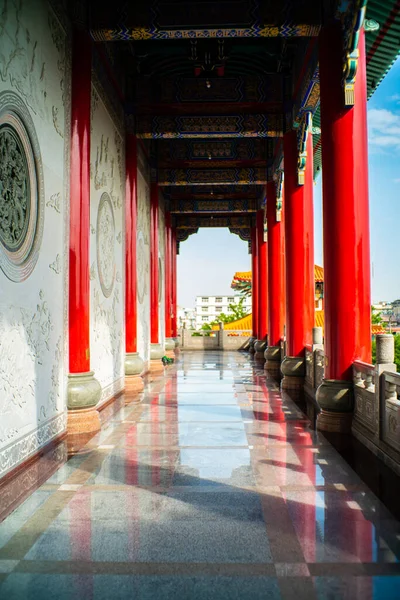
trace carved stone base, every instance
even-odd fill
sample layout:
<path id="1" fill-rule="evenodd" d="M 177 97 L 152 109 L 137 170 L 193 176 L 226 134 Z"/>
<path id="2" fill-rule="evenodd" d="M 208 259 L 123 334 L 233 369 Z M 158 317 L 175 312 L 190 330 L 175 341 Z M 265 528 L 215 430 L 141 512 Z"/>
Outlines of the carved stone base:
<path id="1" fill-rule="evenodd" d="M 249 353 L 254 354 L 255 352 L 254 346 L 256 341 L 257 341 L 255 337 L 250 337 L 249 341 L 248 342 L 248 349 Z"/>
<path id="2" fill-rule="evenodd" d="M 67 396 L 67 407 L 71 410 L 88 408 L 96 406 L 96 405 L 100 399 L 102 390 L 100 383 L 94 378 L 94 371 L 83 373 L 68 374 Z"/>
<path id="3" fill-rule="evenodd" d="M 144 360 L 140 357 L 138 351 L 133 353 L 127 353 L 125 357 L 125 375 L 128 376 L 139 375 L 143 372 L 144 366 Z"/>
<path id="4" fill-rule="evenodd" d="M 348 434 L 351 433 L 351 429 L 353 413 L 348 413 L 332 412 L 321 409 L 321 411 L 318 415 L 316 424 L 317 430 L 322 431 L 336 433 L 344 433 Z"/>
<path id="5" fill-rule="evenodd" d="M 264 365 L 264 369 L 269 375 L 275 379 L 281 379 L 281 363 L 276 361 L 268 360 L 266 360 Z"/>
<path id="6" fill-rule="evenodd" d="M 129 375 L 125 377 L 125 405 L 134 402 L 140 402 L 139 395 L 143 390 L 144 388 L 144 383 L 141 375 Z"/>
<path id="7" fill-rule="evenodd" d="M 165 350 L 164 347 L 160 344 L 150 344 L 150 360 L 153 361 L 159 360 L 162 366 L 161 359 L 165 354 Z"/>
<path id="8" fill-rule="evenodd" d="M 353 381 L 333 380 L 325 379 L 316 391 L 316 401 L 321 410 L 317 418 L 317 429 L 323 431 L 346 433 L 350 433 L 353 414 L 354 404 Z"/>
<path id="9" fill-rule="evenodd" d="M 289 391 L 290 390 L 298 391 L 303 390 L 304 386 L 305 370 L 305 359 L 302 357 L 290 357 L 286 356 L 282 362 L 281 367 L 281 371 L 283 375 L 283 378 L 281 382 L 281 389 Z"/>
<path id="10" fill-rule="evenodd" d="M 68 410 L 67 425 L 67 435 L 86 434 L 95 433 L 101 429 L 101 423 L 99 413 L 93 406 L 92 408 L 71 410 Z"/>
<path id="11" fill-rule="evenodd" d="M 175 344 L 175 339 L 171 338 L 166 338 L 165 341 L 165 352 L 172 351 L 175 349 L 176 342 Z M 166 354 L 167 356 L 169 355 L 167 354 Z"/>
<path id="12" fill-rule="evenodd" d="M 267 346 L 264 353 L 265 364 L 264 365 L 264 370 L 271 376 L 276 379 L 281 379 L 281 350 L 279 346 Z"/>
<path id="13" fill-rule="evenodd" d="M 162 362 L 160 357 L 160 359 L 150 360 L 149 363 L 149 373 L 152 374 L 162 374 L 164 371 L 164 366 Z"/>

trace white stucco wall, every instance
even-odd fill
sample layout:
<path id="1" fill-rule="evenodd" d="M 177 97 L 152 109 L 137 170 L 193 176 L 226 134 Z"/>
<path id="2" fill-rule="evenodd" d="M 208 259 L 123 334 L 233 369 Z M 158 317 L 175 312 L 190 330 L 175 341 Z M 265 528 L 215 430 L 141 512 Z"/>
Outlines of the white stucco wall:
<path id="1" fill-rule="evenodd" d="M 138 169 L 137 212 L 137 313 L 138 317 L 137 326 L 137 348 L 140 355 L 145 361 L 149 361 L 150 351 L 150 178 L 144 154 L 139 145 L 138 150 Z"/>
<path id="2" fill-rule="evenodd" d="M 90 257 L 90 345 L 91 367 L 103 390 L 100 403 L 105 402 L 124 387 L 124 346 L 125 340 L 124 297 L 124 284 L 125 196 L 125 153 L 123 132 L 118 129 L 105 105 L 106 97 L 102 89 L 92 85 L 91 139 Z"/>
<path id="3" fill-rule="evenodd" d="M 0 14 L 0 96 L 2 105 L 15 97 L 23 102 L 36 132 L 43 169 L 43 237 L 37 249 L 38 259 L 32 272 L 20 282 L 11 281 L 0 269 L 0 477 L 66 429 L 67 322 L 68 222 L 68 188 L 70 97 L 70 51 L 67 34 L 45 0 L 22 0 L 18 2 L 2 3 Z"/>

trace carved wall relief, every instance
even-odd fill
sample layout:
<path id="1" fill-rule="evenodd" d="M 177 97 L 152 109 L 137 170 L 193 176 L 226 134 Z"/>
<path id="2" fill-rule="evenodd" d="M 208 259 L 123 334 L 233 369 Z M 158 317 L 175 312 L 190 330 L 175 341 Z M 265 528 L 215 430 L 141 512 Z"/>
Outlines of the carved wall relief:
<path id="1" fill-rule="evenodd" d="M 101 289 L 105 297 L 110 297 L 114 286 L 116 272 L 115 255 L 115 223 L 113 207 L 108 193 L 103 193 L 101 197 L 98 210 L 96 235 L 97 257 L 97 264 Z"/>
<path id="2" fill-rule="evenodd" d="M 43 172 L 39 144 L 33 122 L 28 109 L 19 96 L 9 90 L 0 94 L 0 267 L 8 278 L 15 282 L 24 281 L 32 272 L 37 262 L 43 233 L 44 219 L 44 195 Z"/>

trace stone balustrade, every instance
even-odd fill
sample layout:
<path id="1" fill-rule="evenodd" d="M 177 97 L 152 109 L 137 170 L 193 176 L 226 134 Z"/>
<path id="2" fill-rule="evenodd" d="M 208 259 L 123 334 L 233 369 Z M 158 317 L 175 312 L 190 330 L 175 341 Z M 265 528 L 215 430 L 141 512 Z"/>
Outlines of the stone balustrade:
<path id="1" fill-rule="evenodd" d="M 237 330 L 226 330 L 222 329 L 214 331 L 208 330 L 202 330 L 198 331 L 187 329 L 182 329 L 179 336 L 181 348 L 187 350 L 220 350 L 225 351 L 232 350 L 243 350 L 247 349 L 251 335 L 251 331 Z"/>

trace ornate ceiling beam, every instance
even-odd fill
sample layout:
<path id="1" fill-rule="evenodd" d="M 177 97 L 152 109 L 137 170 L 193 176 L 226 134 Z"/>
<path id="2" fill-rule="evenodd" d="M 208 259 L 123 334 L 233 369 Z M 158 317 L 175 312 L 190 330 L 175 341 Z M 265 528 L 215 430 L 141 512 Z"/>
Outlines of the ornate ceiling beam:
<path id="1" fill-rule="evenodd" d="M 170 186 L 193 185 L 203 186 L 228 185 L 247 185 L 252 184 L 261 185 L 267 183 L 267 170 L 260 168 L 245 168 L 241 169 L 227 168 L 222 169 L 189 169 L 185 170 L 181 169 L 159 169 L 158 174 L 158 183 L 162 186 Z"/>
<path id="2" fill-rule="evenodd" d="M 250 138 L 236 139 L 232 138 L 223 140 L 211 139 L 206 140 L 202 139 L 171 140 L 159 141 L 157 145 L 158 151 L 158 164 L 160 168 L 166 167 L 177 168 L 176 162 L 188 163 L 184 166 L 202 168 L 201 161 L 205 162 L 204 168 L 208 168 L 221 165 L 234 167 L 241 166 L 257 166 L 244 163 L 264 161 L 274 158 L 275 139 L 262 139 Z"/>
<path id="3" fill-rule="evenodd" d="M 231 213 L 256 212 L 258 205 L 257 201 L 248 199 L 238 200 L 227 199 L 223 200 L 217 200 L 211 199 L 209 200 L 187 200 L 183 201 L 179 200 L 172 200 L 170 203 L 170 212 L 178 214 L 181 213 L 202 213 L 206 212 L 211 213 L 222 213 L 227 212 Z"/>
<path id="4" fill-rule="evenodd" d="M 136 27 L 122 26 L 111 29 L 105 28 L 91 29 L 91 36 L 95 42 L 127 41 L 148 40 L 165 40 L 229 38 L 273 38 L 280 37 L 284 38 L 301 37 L 314 37 L 318 36 L 320 29 L 320 25 L 300 24 L 295 24 L 288 22 L 281 25 L 263 25 L 253 24 L 249 27 L 221 28 L 209 28 L 205 29 L 195 28 L 183 28 L 179 29 L 159 28 L 157 26 L 145 27 Z"/>
<path id="5" fill-rule="evenodd" d="M 250 108 L 254 113 L 257 106 L 259 113 L 280 111 L 282 99 L 282 78 L 281 74 L 267 75 L 261 77 L 241 77 L 237 76 L 211 77 L 204 76 L 167 78 L 141 77 L 135 79 L 135 102 L 138 108 L 151 114 L 158 114 L 162 110 L 165 115 L 165 110 L 170 106 L 172 115 L 177 111 L 188 110 L 190 105 L 192 114 L 206 114 L 210 111 L 215 112 L 217 106 L 223 106 L 230 110 L 237 105 L 237 113 L 241 114 Z M 169 68 L 164 64 L 164 69 Z"/>
<path id="6" fill-rule="evenodd" d="M 204 116 L 213 115 L 218 115 L 222 113 L 226 115 L 235 114 L 260 114 L 264 113 L 273 114 L 278 114 L 282 112 L 282 105 L 281 101 L 273 102 L 217 102 L 212 103 L 206 102 L 195 102 L 191 103 L 187 102 L 179 104 L 148 104 L 141 101 L 140 103 L 130 104 L 125 104 L 125 112 L 128 114 L 158 116 L 156 115 L 176 116 L 183 115 L 200 114 Z"/>
<path id="7" fill-rule="evenodd" d="M 137 137 L 145 139 L 169 139 L 212 138 L 274 138 L 283 136 L 283 120 L 281 115 L 273 115 L 257 114 L 255 115 L 246 115 L 202 116 L 170 116 L 142 117 L 137 120 Z"/>
<path id="8" fill-rule="evenodd" d="M 251 218 L 249 215 L 233 216 L 206 216 L 200 215 L 188 216 L 190 215 L 181 216 L 177 215 L 176 220 L 176 224 L 177 230 L 182 230 L 193 229 L 201 227 L 225 227 L 237 229 L 245 229 L 251 227 Z"/>
<path id="9" fill-rule="evenodd" d="M 194 169 L 209 170 L 210 168 L 215 169 L 225 169 L 228 167 L 238 169 L 251 169 L 260 168 L 266 170 L 270 164 L 263 159 L 241 160 L 214 160 L 210 159 L 210 160 L 171 161 L 165 160 L 158 161 L 158 166 L 160 169 L 175 170 L 190 170 Z"/>

